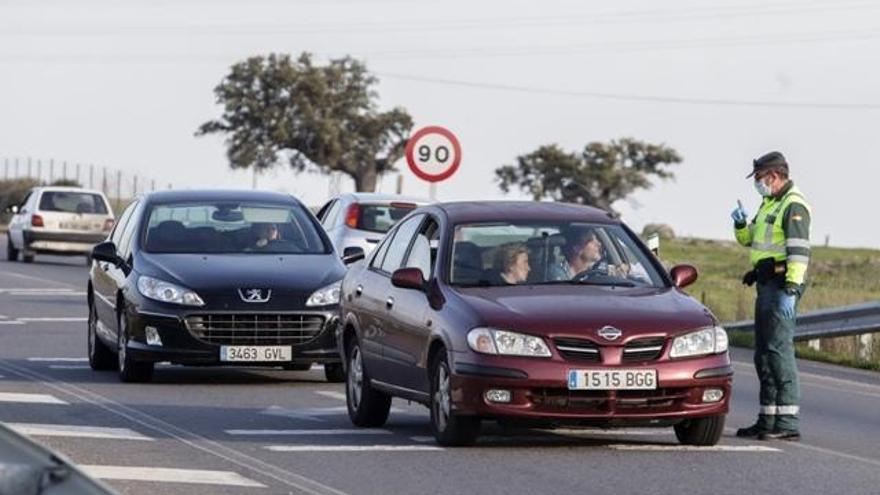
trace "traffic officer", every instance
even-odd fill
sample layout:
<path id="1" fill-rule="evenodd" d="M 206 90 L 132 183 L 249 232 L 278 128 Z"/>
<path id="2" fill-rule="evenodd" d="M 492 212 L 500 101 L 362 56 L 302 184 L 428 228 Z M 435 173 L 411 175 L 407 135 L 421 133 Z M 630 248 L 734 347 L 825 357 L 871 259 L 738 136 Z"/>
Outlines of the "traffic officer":
<path id="1" fill-rule="evenodd" d="M 798 302 L 804 293 L 807 270 L 810 258 L 810 233 L 811 209 L 805 197 L 789 178 L 789 165 L 781 152 L 772 151 L 753 161 L 753 172 L 747 177 L 754 177 L 754 185 L 763 199 L 757 215 L 748 223 L 748 216 L 740 202 L 732 214 L 737 243 L 750 248 L 751 269 L 742 280 L 747 285 L 757 284 L 757 295 L 755 309 L 755 349 L 754 362 L 760 382 L 760 408 L 756 424 L 737 430 L 737 436 L 762 439 L 799 440 L 799 387 L 793 340 Z"/>

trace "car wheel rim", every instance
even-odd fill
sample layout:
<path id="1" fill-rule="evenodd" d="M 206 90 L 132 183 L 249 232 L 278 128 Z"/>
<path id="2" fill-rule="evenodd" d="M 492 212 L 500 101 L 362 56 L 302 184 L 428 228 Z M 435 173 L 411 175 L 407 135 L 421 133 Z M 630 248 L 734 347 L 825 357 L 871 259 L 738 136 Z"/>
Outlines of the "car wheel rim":
<path id="1" fill-rule="evenodd" d="M 358 347 L 354 347 L 353 350 L 349 368 L 348 381 L 351 402 L 354 409 L 358 408 L 360 403 L 363 384 L 363 375 L 361 355 Z"/>
<path id="2" fill-rule="evenodd" d="M 437 427 L 439 431 L 445 431 L 450 414 L 449 376 L 445 365 L 438 366 L 436 389 L 434 395 L 434 404 Z"/>

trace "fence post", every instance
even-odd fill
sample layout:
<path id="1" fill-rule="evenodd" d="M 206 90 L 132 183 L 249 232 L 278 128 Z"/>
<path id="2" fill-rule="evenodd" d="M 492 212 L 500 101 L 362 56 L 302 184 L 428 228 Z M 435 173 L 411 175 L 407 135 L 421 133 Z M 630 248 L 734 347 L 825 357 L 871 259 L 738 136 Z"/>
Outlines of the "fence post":
<path id="1" fill-rule="evenodd" d="M 4 179 L 7 180 L 9 179 L 9 158 L 7 157 L 5 158 L 4 159 Z"/>
<path id="2" fill-rule="evenodd" d="M 67 162 L 65 159 L 62 164 L 62 180 L 66 181 L 67 179 Z"/>
<path id="3" fill-rule="evenodd" d="M 151 182 L 151 192 L 155 192 L 156 188 L 156 183 L 155 179 L 152 179 Z"/>
<path id="4" fill-rule="evenodd" d="M 42 160 L 38 158 L 37 163 L 37 176 L 36 178 L 39 183 L 42 183 Z"/>
<path id="5" fill-rule="evenodd" d="M 32 176 L 32 161 L 30 157 L 28 157 L 27 168 L 27 177 L 29 180 Z"/>
<path id="6" fill-rule="evenodd" d="M 94 165 L 90 163 L 89 168 L 89 188 L 92 189 L 94 188 L 94 182 L 93 184 L 94 174 Z"/>
<path id="7" fill-rule="evenodd" d="M 50 164 L 49 162 L 50 167 L 49 178 L 49 184 L 53 183 L 54 181 L 54 159 L 50 159 Z"/>
<path id="8" fill-rule="evenodd" d="M 874 335 L 871 333 L 866 333 L 858 336 L 857 345 L 857 359 L 864 361 L 868 361 L 872 359 L 873 355 L 873 339 Z"/>
<path id="9" fill-rule="evenodd" d="M 79 184 L 81 184 L 80 179 L 80 174 L 81 170 L 80 163 L 76 163 L 76 176 L 75 181 Z"/>
<path id="10" fill-rule="evenodd" d="M 138 184 L 138 177 L 136 173 L 133 177 L 132 197 L 136 197 L 137 196 Z"/>
<path id="11" fill-rule="evenodd" d="M 14 177 L 12 178 L 18 178 L 19 168 L 19 162 L 18 158 L 15 159 L 14 168 Z"/>
<path id="12" fill-rule="evenodd" d="M 106 167 L 102 167 L 103 174 L 102 183 L 102 191 L 106 196 L 108 193 L 107 171 Z"/>
<path id="13" fill-rule="evenodd" d="M 121 201 L 121 181 L 122 183 L 121 171 L 117 170 L 116 191 L 116 200 L 117 208 Z"/>

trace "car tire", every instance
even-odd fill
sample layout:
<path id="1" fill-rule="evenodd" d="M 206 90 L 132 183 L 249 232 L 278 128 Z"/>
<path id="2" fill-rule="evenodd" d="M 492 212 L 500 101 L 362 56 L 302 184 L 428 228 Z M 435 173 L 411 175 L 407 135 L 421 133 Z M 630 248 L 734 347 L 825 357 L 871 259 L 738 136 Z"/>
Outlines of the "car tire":
<path id="1" fill-rule="evenodd" d="M 18 257 L 18 250 L 14 246 L 7 232 L 7 261 L 13 262 L 17 261 Z"/>
<path id="2" fill-rule="evenodd" d="M 360 427 L 378 427 L 385 424 L 389 416 L 391 401 L 390 396 L 372 388 L 369 376 L 363 364 L 361 347 L 357 341 L 352 341 L 346 354 L 349 363 L 346 376 L 346 397 L 347 407 L 350 419 L 353 424 Z"/>
<path id="3" fill-rule="evenodd" d="M 481 422 L 480 417 L 458 415 L 452 410 L 451 393 L 451 374 L 445 349 L 441 349 L 432 361 L 430 379 L 431 384 L 430 411 L 431 427 L 437 443 L 443 446 L 468 446 L 474 444 L 480 434 Z"/>
<path id="4" fill-rule="evenodd" d="M 101 340 L 96 331 L 98 322 L 96 310 L 93 304 L 89 304 L 89 313 L 87 327 L 88 362 L 92 370 L 101 371 L 113 370 L 116 365 L 116 361 L 115 356 L 111 349 Z"/>
<path id="5" fill-rule="evenodd" d="M 674 426 L 675 433 L 680 443 L 684 445 L 703 446 L 713 446 L 718 443 L 723 433 L 725 420 L 725 415 L 719 415 L 708 417 L 684 420 Z"/>
<path id="6" fill-rule="evenodd" d="M 133 360 L 127 351 L 128 335 L 128 317 L 124 314 L 120 314 L 119 319 L 119 329 L 117 333 L 117 367 L 120 380 L 127 383 L 136 383 L 149 382 L 152 378 L 154 367 L 154 362 L 141 362 Z"/>
<path id="7" fill-rule="evenodd" d="M 347 376 L 345 372 L 344 366 L 340 363 L 328 363 L 324 365 L 324 371 L 325 377 L 327 382 L 332 383 L 342 383 L 346 381 Z"/>

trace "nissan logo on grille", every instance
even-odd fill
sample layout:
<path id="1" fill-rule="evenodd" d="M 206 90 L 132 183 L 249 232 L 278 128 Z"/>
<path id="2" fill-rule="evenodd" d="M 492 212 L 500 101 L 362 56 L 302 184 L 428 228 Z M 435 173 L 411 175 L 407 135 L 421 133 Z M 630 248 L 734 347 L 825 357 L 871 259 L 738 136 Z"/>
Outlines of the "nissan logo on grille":
<path id="1" fill-rule="evenodd" d="M 622 333 L 619 329 L 610 326 L 606 326 L 598 330 L 598 335 L 602 337 L 607 340 L 612 341 L 616 340 L 621 337 Z"/>
<path id="2" fill-rule="evenodd" d="M 238 289 L 238 291 L 240 296 L 243 301 L 249 303 L 265 303 L 271 298 L 271 289 L 250 288 Z"/>

